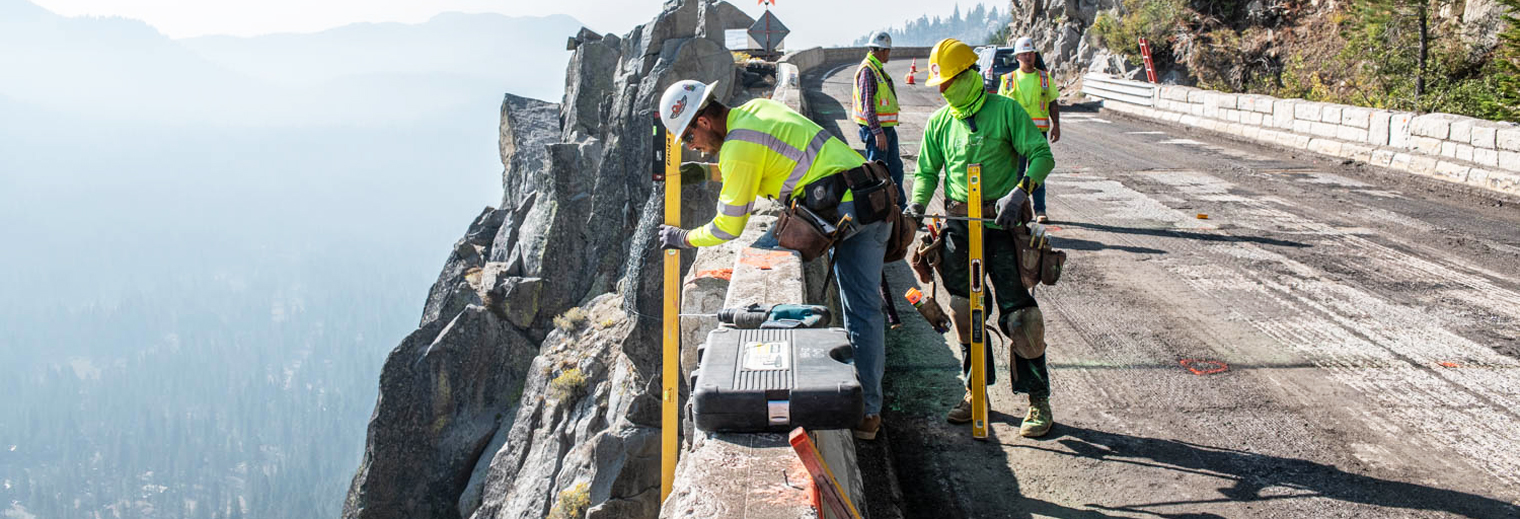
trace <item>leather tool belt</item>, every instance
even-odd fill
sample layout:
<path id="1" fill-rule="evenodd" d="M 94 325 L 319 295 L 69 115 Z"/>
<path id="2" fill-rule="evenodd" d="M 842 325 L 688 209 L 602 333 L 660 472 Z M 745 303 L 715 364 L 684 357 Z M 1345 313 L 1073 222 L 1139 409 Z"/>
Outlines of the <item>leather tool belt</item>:
<path id="1" fill-rule="evenodd" d="M 776 236 L 781 247 L 798 251 L 805 262 L 820 256 L 839 241 L 847 232 L 848 224 L 867 225 L 893 217 L 902 219 L 896 208 L 897 189 L 884 162 L 873 161 L 858 167 L 816 180 L 803 187 L 801 195 L 793 198 L 776 223 Z M 846 191 L 853 193 L 855 215 L 851 217 L 839 214 L 838 207 Z M 907 240 L 903 240 L 902 252 L 895 259 L 901 259 L 906 252 Z M 893 248 L 890 239 L 886 257 L 891 259 Z M 894 238 L 902 233 L 893 232 Z M 908 223 L 910 233 L 912 223 Z"/>

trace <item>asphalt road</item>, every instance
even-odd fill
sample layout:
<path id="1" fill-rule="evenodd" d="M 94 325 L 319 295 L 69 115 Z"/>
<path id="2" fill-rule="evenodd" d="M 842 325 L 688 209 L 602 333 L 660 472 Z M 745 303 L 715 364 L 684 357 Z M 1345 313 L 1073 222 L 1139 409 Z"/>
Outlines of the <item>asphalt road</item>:
<path id="1" fill-rule="evenodd" d="M 887 463 L 868 465 L 868 479 L 895 472 L 897 486 L 876 484 L 872 517 L 1179 517 L 1520 517 L 1520 214 L 1520 204 L 1397 173 L 1348 165 L 1323 157 L 1244 143 L 1197 131 L 1071 107 L 1063 117 L 1063 139 L 1052 146 L 1058 164 L 1047 187 L 1057 247 L 1071 254 L 1061 282 L 1035 292 L 1046 317 L 1056 426 L 1046 438 L 1027 440 L 1016 433 L 1028 401 L 1012 396 L 1003 382 L 989 389 L 993 405 L 992 439 L 974 442 L 967 426 L 949 425 L 942 417 L 962 395 L 955 335 L 936 335 L 905 302 L 897 301 L 907 325 L 889 332 L 885 438 L 864 451 L 887 452 Z M 924 120 L 943 103 L 933 87 L 902 85 L 908 63 L 889 63 L 904 105 L 903 151 L 911 178 Z M 847 115 L 853 66 L 813 81 L 809 99 L 820 123 L 845 130 L 848 143 L 863 148 Z M 899 294 L 915 282 L 904 264 L 888 266 L 894 289 Z M 999 379 L 1008 379 L 1006 350 L 998 351 Z"/>

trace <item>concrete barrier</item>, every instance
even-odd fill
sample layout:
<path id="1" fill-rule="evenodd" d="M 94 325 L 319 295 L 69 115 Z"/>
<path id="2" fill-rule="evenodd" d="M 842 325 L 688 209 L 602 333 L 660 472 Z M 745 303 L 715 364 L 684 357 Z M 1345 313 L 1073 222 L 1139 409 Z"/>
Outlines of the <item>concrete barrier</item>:
<path id="1" fill-rule="evenodd" d="M 868 49 L 864 47 L 845 47 L 829 48 L 815 47 L 808 49 L 792 52 L 783 56 L 777 63 L 788 63 L 796 66 L 801 74 L 807 75 L 826 65 L 831 67 L 849 63 L 857 63 L 864 59 Z M 931 47 L 900 47 L 893 49 L 891 60 L 898 61 L 916 59 L 927 59 Z M 927 68 L 926 62 L 923 68 Z"/>
<path id="2" fill-rule="evenodd" d="M 1250 94 L 1234 94 L 1173 85 L 1160 85 L 1122 80 L 1103 74 L 1084 75 L 1083 93 L 1102 100 L 1105 109 L 1137 116 L 1203 128 L 1254 141 L 1294 148 L 1507 194 L 1520 196 L 1520 127 L 1513 122 L 1496 122 L 1443 113 L 1418 114 Z"/>

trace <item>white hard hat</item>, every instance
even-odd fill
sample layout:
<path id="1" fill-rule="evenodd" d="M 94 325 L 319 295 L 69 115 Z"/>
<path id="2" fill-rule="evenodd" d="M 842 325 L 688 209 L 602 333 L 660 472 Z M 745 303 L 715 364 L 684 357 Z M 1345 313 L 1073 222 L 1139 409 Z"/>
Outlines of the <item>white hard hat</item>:
<path id="1" fill-rule="evenodd" d="M 1028 52 L 1035 52 L 1035 50 L 1032 38 L 1028 37 L 1021 37 L 1016 42 L 1014 46 L 1015 50 L 1015 54 L 1020 54 Z"/>
<path id="2" fill-rule="evenodd" d="M 892 42 L 889 33 L 882 31 L 877 31 L 871 35 L 866 46 L 871 48 L 892 49 Z"/>
<path id="3" fill-rule="evenodd" d="M 678 138 L 683 134 L 695 116 L 705 105 L 717 85 L 716 81 L 710 84 L 704 84 L 700 81 L 690 80 L 681 80 L 668 87 L 662 96 L 659 107 L 659 115 L 664 126 Z"/>

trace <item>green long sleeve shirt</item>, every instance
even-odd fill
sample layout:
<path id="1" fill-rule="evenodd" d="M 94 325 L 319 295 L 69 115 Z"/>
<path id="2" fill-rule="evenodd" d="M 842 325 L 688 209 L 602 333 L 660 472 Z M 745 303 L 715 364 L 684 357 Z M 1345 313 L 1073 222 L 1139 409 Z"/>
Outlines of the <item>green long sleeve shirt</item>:
<path id="1" fill-rule="evenodd" d="M 927 205 L 940 183 L 942 168 L 945 172 L 945 194 L 947 199 L 965 203 L 968 191 L 966 172 L 968 164 L 978 163 L 982 164 L 982 190 L 984 202 L 997 199 L 1012 191 L 1018 185 L 1017 158 L 1021 155 L 1030 160 L 1025 174 L 1037 184 L 1043 183 L 1054 166 L 1054 160 L 1045 137 L 1017 101 L 1004 96 L 990 95 L 981 109 L 974 115 L 977 131 L 972 133 L 965 122 L 954 117 L 948 105 L 935 112 L 926 124 L 920 149 L 911 199 L 913 203 Z"/>

